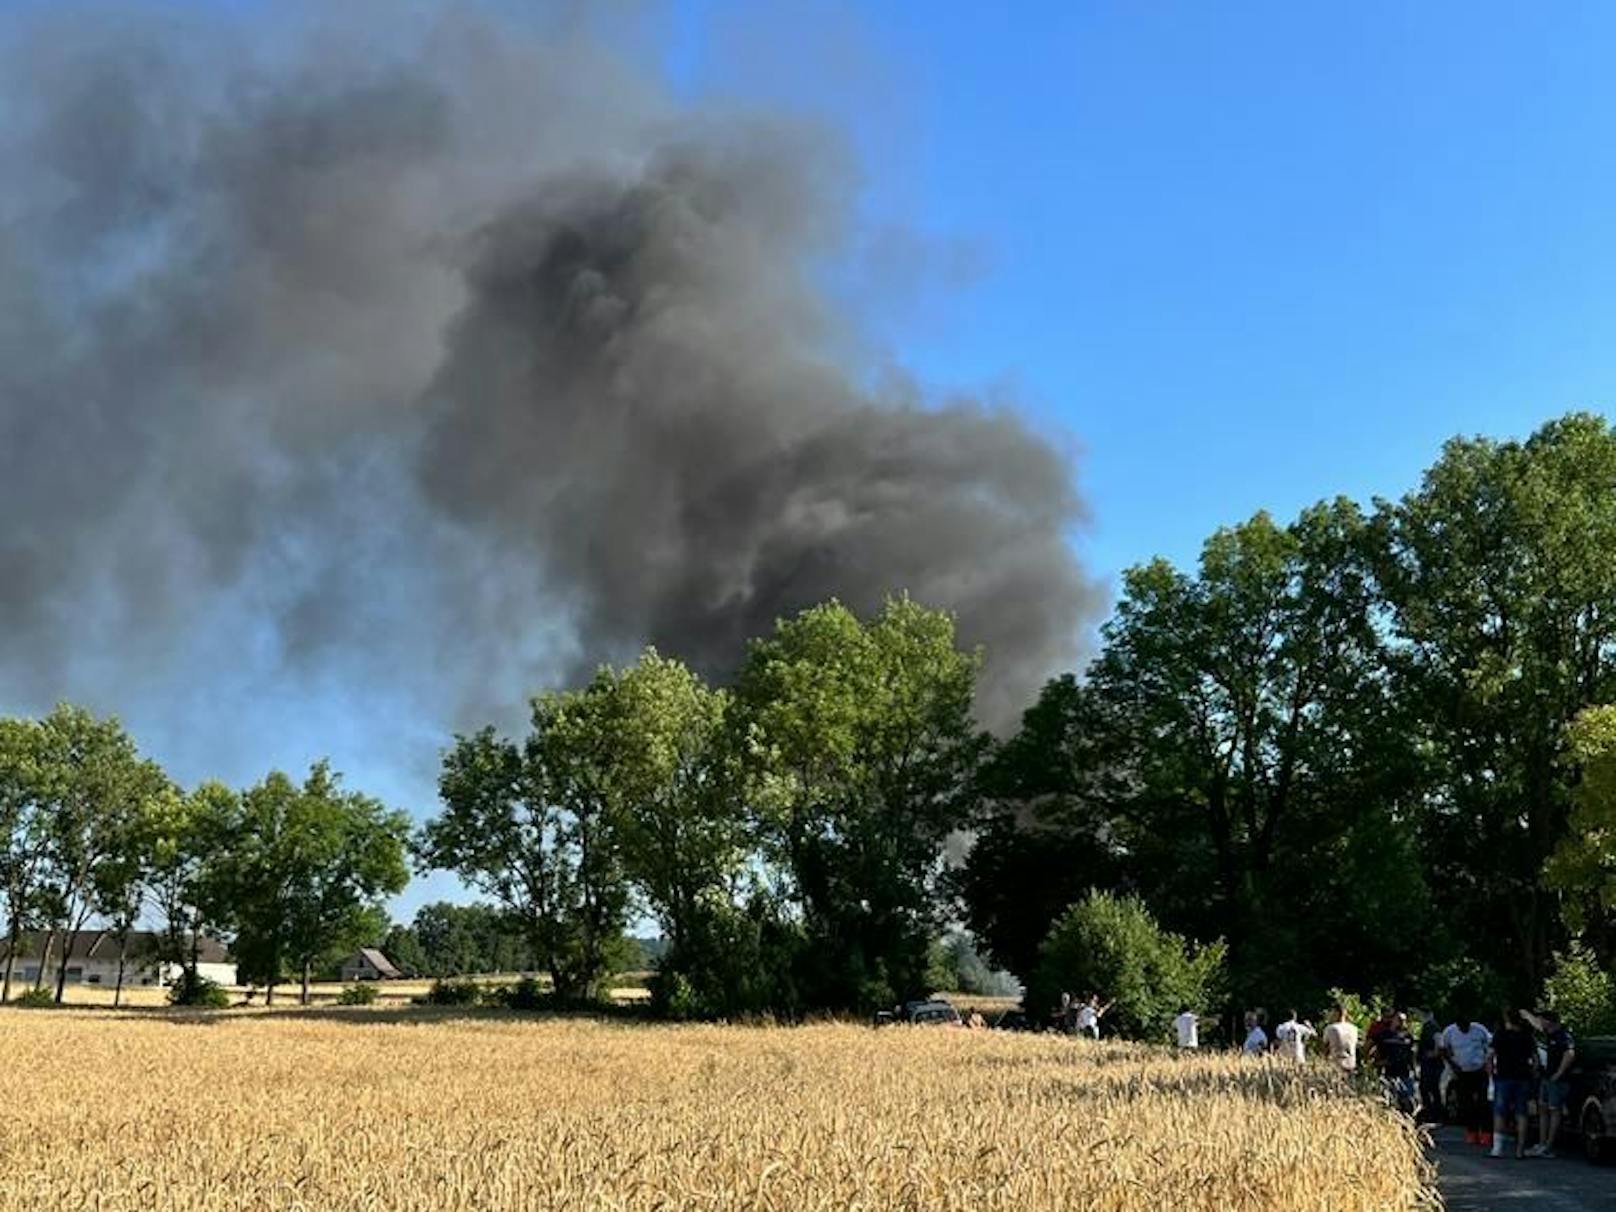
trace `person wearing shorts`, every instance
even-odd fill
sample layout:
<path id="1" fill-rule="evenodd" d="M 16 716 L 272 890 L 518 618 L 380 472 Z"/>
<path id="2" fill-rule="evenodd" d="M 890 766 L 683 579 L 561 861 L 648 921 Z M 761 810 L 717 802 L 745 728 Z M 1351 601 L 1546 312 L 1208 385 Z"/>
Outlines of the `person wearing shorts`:
<path id="1" fill-rule="evenodd" d="M 1546 1050 L 1546 1065 L 1539 1093 L 1540 1125 L 1539 1143 L 1529 1151 L 1529 1156 L 1554 1158 L 1554 1145 L 1564 1118 L 1569 1096 L 1569 1074 L 1576 1057 L 1575 1043 L 1571 1034 L 1563 1025 L 1557 1012 L 1546 1008 L 1536 1014 L 1523 1010 L 1522 1017 L 1545 1036 Z"/>
<path id="2" fill-rule="evenodd" d="M 1516 1158 L 1525 1158 L 1529 1110 L 1536 1072 L 1536 1045 L 1531 1033 L 1515 1009 L 1504 1009 L 1499 1031 L 1493 1036 L 1489 1064 L 1492 1073 L 1494 1094 L 1493 1103 L 1494 1130 L 1491 1157 L 1503 1157 L 1512 1149 Z"/>

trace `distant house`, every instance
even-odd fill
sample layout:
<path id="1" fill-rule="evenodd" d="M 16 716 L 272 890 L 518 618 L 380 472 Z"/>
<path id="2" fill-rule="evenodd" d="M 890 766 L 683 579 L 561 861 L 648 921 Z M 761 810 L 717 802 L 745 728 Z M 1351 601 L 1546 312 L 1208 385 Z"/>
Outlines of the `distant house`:
<path id="1" fill-rule="evenodd" d="M 380 950 L 372 948 L 361 948 L 343 961 L 340 970 L 342 982 L 351 982 L 400 979 L 403 974 Z"/>
<path id="2" fill-rule="evenodd" d="M 122 956 L 124 986 L 167 986 L 179 977 L 181 965 L 155 959 L 162 936 L 153 931 L 129 931 L 125 939 L 109 930 L 82 930 L 55 937 L 48 963 L 43 956 L 49 934 L 45 931 L 26 931 L 20 936 L 12 971 L 13 986 L 40 983 L 52 988 L 65 963 L 67 984 L 116 986 Z M 236 968 L 227 948 L 219 940 L 204 936 L 197 941 L 198 975 L 221 984 L 236 984 Z M 5 965 L 8 943 L 0 937 L 0 969 Z M 42 982 L 39 974 L 43 963 L 48 964 Z"/>

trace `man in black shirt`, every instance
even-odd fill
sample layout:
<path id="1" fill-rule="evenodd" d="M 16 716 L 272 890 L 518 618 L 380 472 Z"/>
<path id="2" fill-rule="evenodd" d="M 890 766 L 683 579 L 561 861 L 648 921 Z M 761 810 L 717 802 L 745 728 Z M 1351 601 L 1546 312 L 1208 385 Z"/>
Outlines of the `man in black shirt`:
<path id="1" fill-rule="evenodd" d="M 1426 1010 L 1422 1015 L 1423 1020 L 1418 1043 L 1421 1118 L 1429 1122 L 1440 1122 L 1445 1114 L 1441 1098 L 1441 1078 L 1445 1068 L 1441 1047 L 1441 1029 L 1432 1013 Z"/>
<path id="2" fill-rule="evenodd" d="M 1389 1096 L 1402 1111 L 1412 1114 L 1414 1107 L 1414 1088 L 1413 1073 L 1415 1041 L 1407 1029 L 1407 1020 L 1402 1012 L 1393 1012 L 1372 1045 L 1374 1058 L 1380 1070 Z"/>
<path id="3" fill-rule="evenodd" d="M 1557 1012 L 1546 1008 L 1536 1014 L 1522 1009 L 1522 1017 L 1545 1036 L 1547 1056 L 1539 1097 L 1540 1121 L 1540 1141 L 1528 1154 L 1535 1157 L 1554 1157 L 1553 1147 L 1563 1120 L 1569 1093 L 1569 1074 L 1576 1057 L 1575 1043 L 1571 1034 L 1563 1025 Z"/>
<path id="4" fill-rule="evenodd" d="M 1494 1099 L 1494 1131 L 1492 1157 L 1503 1157 L 1512 1144 L 1516 1158 L 1524 1158 L 1528 1125 L 1528 1107 L 1537 1065 L 1535 1040 L 1515 1010 L 1505 1008 L 1499 1031 L 1493 1036 L 1489 1064 L 1493 1077 Z M 1512 1140 L 1509 1134 L 1512 1128 L 1515 1132 Z"/>

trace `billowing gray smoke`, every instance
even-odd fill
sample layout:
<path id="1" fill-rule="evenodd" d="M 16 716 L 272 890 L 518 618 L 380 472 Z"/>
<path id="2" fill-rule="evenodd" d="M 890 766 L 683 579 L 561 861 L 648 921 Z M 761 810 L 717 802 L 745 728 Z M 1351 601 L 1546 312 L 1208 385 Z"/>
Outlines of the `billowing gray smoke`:
<path id="1" fill-rule="evenodd" d="M 834 594 L 863 609 L 895 589 L 958 610 L 964 634 L 990 650 L 983 715 L 1002 722 L 1073 649 L 1090 594 L 1066 542 L 1081 513 L 1065 457 L 1011 414 L 968 402 L 923 401 L 901 383 L 868 387 L 868 353 L 820 280 L 854 237 L 852 177 L 833 142 L 811 128 L 670 103 L 645 72 L 563 17 L 515 30 L 481 14 L 308 23 L 288 33 L 118 7 L 8 23 L 0 116 L 0 701 L 84 693 L 117 708 L 125 698 L 187 699 L 193 720 L 216 719 L 240 700 L 338 693 L 363 712 L 385 699 L 440 727 L 652 641 L 718 673 L 778 614 Z"/>

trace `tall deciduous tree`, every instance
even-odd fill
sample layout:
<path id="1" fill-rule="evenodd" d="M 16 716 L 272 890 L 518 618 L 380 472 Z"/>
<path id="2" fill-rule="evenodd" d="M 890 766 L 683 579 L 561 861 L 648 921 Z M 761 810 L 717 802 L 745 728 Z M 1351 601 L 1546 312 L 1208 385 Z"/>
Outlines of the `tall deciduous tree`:
<path id="1" fill-rule="evenodd" d="M 1599 416 L 1575 415 L 1547 424 L 1525 441 L 1451 440 L 1416 492 L 1378 509 L 1379 575 L 1393 635 L 1397 693 L 1428 760 L 1429 784 L 1422 824 L 1424 855 L 1444 918 L 1465 923 L 1485 959 L 1509 977 L 1520 997 L 1534 993 L 1562 935 L 1557 894 L 1542 881 L 1544 865 L 1566 833 L 1573 766 L 1565 761 L 1569 723 L 1584 707 L 1616 699 L 1616 432 Z"/>
<path id="2" fill-rule="evenodd" d="M 1612 919 L 1616 917 L 1616 705 L 1584 709 L 1573 721 L 1569 730 L 1569 758 L 1580 767 L 1581 778 L 1575 789 L 1568 828 L 1551 857 L 1547 870 L 1551 884 L 1565 895 L 1568 922 L 1576 931 L 1594 931 L 1604 936 Z"/>
<path id="3" fill-rule="evenodd" d="M 944 839 L 971 822 L 970 787 L 985 744 L 971 717 L 978 654 L 959 650 L 951 616 L 896 597 L 867 623 L 834 601 L 779 622 L 773 635 L 754 643 L 737 683 L 738 716 L 760 784 L 755 799 L 771 855 L 786 868 L 808 932 L 810 969 L 803 974 L 810 1003 L 847 1007 L 889 1003 L 897 996 L 925 994 L 927 949 L 941 918 Z"/>
<path id="4" fill-rule="evenodd" d="M 247 977 L 267 985 L 266 1001 L 273 1001 L 274 988 L 289 967 L 300 973 L 302 1001 L 307 1002 L 312 971 L 342 951 L 378 938 L 387 924 L 381 901 L 402 889 L 409 878 L 405 858 L 410 826 L 406 814 L 386 810 L 376 799 L 341 789 L 340 781 L 323 761 L 314 766 L 301 788 L 277 771 L 244 794 L 238 827 L 224 855 L 212 895 L 228 908 L 235 934 L 238 965 Z"/>
<path id="5" fill-rule="evenodd" d="M 594 723 L 608 757 L 600 774 L 626 875 L 641 890 L 675 948 L 689 945 L 711 896 L 728 897 L 743 857 L 745 819 L 739 773 L 726 737 L 727 693 L 711 689 L 687 667 L 650 649 L 632 666 L 619 672 L 603 670 L 587 692 L 595 705 Z"/>
<path id="6" fill-rule="evenodd" d="M 1130 873 L 1169 921 L 1184 927 L 1207 921 L 1230 940 L 1238 977 L 1299 992 L 1317 978 L 1355 984 L 1393 974 L 1406 962 L 1399 922 L 1419 906 L 1418 872 L 1404 864 L 1416 801 L 1392 713 L 1366 550 L 1367 523 L 1352 503 L 1338 501 L 1309 508 L 1292 526 L 1280 527 L 1265 514 L 1211 536 L 1193 577 L 1160 560 L 1132 571 L 1087 684 L 1098 708 L 1089 725 L 1106 735 L 1089 749 L 1101 768 Z M 1342 936 L 1332 957 L 1309 947 L 1313 912 L 1336 914 L 1332 929 Z M 1380 879 L 1394 880 L 1398 899 L 1379 895 Z M 1362 871 L 1380 853 L 1384 870 Z"/>
<path id="7" fill-rule="evenodd" d="M 51 927 L 41 959 L 40 980 L 44 982 L 57 942 L 64 946 L 64 959 L 57 964 L 55 997 L 61 1002 L 67 976 L 66 943 L 96 912 L 126 904 L 129 886 L 138 878 L 138 865 L 130 859 L 138 843 L 138 825 L 151 800 L 167 791 L 168 781 L 155 763 L 140 758 L 132 740 L 115 719 L 99 720 L 83 709 L 64 705 L 53 710 L 40 724 L 38 762 L 44 835 L 44 898 Z"/>
<path id="8" fill-rule="evenodd" d="M 528 934 L 536 957 L 548 969 L 556 995 L 565 1000 L 597 998 L 611 969 L 627 917 L 628 893 L 603 792 L 604 769 L 611 756 L 584 695 L 577 693 L 540 695 L 532 704 L 533 729 L 523 747 L 501 738 L 491 728 L 458 739 L 445 759 L 439 786 L 445 811 L 422 829 L 416 849 L 427 865 L 453 871 L 509 912 Z"/>
<path id="9" fill-rule="evenodd" d="M 8 1000 L 22 932 L 40 921 L 41 879 L 47 851 L 46 820 L 43 809 L 39 726 L 35 720 L 16 718 L 0 719 L 0 890 L 6 918 L 6 955 L 0 983 L 0 1002 Z"/>

